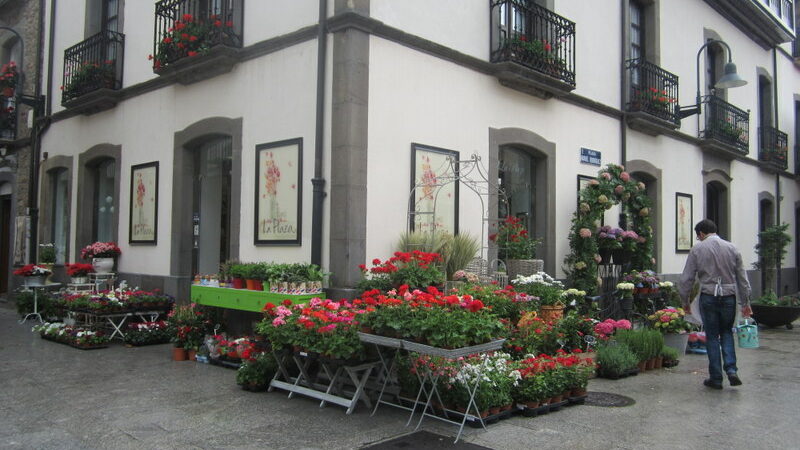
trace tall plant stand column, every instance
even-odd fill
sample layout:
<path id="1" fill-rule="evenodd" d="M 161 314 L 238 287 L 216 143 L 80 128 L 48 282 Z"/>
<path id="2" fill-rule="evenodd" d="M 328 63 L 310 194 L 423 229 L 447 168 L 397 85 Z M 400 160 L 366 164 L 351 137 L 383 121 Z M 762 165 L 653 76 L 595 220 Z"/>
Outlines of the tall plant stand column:
<path id="1" fill-rule="evenodd" d="M 21 324 L 27 321 L 29 317 L 34 318 L 38 318 L 39 322 L 42 323 L 44 322 L 38 310 L 38 294 L 40 290 L 44 290 L 61 286 L 61 283 L 52 283 L 39 286 L 25 286 L 24 291 L 33 291 L 34 295 L 34 308 L 33 312 L 26 315 L 18 322 Z"/>
<path id="2" fill-rule="evenodd" d="M 346 414 L 351 414 L 359 400 L 370 409 L 371 403 L 365 391 L 367 381 L 374 369 L 382 363 L 376 361 L 350 365 L 343 361 L 331 360 L 304 352 L 293 353 L 286 351 L 273 351 L 278 366 L 278 370 L 270 383 L 269 392 L 276 388 L 288 391 L 290 399 L 296 393 L 321 400 L 320 407 L 324 407 L 327 403 L 331 403 L 346 407 Z M 315 359 L 318 363 L 323 373 L 318 373 L 312 378 L 309 368 Z M 297 377 L 290 376 L 287 365 L 293 362 L 299 373 Z"/>

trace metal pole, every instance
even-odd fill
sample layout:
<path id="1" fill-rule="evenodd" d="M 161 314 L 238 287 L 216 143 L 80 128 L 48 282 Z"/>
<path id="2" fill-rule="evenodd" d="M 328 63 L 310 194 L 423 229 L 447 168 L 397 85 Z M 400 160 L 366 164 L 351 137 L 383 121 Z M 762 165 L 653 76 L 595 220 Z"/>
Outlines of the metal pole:
<path id="1" fill-rule="evenodd" d="M 317 70 L 317 86 L 315 143 L 314 176 L 311 181 L 313 186 L 312 220 L 311 263 L 322 267 L 322 250 L 323 212 L 325 193 L 324 189 L 325 181 L 323 174 L 324 133 L 325 79 L 327 44 L 327 0 L 319 0 L 319 18 L 317 39 L 318 43 Z"/>

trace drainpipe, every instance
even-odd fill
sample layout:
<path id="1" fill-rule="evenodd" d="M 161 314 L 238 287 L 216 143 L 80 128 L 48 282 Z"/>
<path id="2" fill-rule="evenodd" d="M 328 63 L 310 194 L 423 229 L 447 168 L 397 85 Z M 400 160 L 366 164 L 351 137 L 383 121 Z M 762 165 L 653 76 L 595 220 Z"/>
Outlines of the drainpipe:
<path id="1" fill-rule="evenodd" d="M 628 91 L 628 79 L 625 67 L 625 58 L 627 47 L 627 13 L 629 9 L 629 0 L 621 0 L 621 25 L 620 29 L 621 71 L 622 76 L 620 80 L 621 98 L 620 96 L 621 103 L 620 108 L 621 112 L 620 125 L 620 164 L 624 166 L 627 164 L 627 130 L 626 119 L 627 113 L 625 108 L 626 98 Z M 623 228 L 627 228 L 627 217 L 623 208 L 619 217 L 619 226 Z"/>
<path id="2" fill-rule="evenodd" d="M 318 44 L 317 69 L 317 82 L 315 143 L 314 176 L 311 181 L 313 188 L 311 256 L 311 263 L 322 267 L 322 251 L 323 215 L 324 199 L 326 195 L 324 190 L 325 182 L 323 175 L 324 114 L 325 100 L 325 83 L 327 40 L 327 0 L 319 0 L 319 18 L 317 38 Z"/>
<path id="3" fill-rule="evenodd" d="M 778 91 L 777 48 L 773 46 L 773 75 L 774 79 L 773 86 L 773 100 L 775 123 L 776 132 L 779 129 L 778 100 Z M 775 179 L 776 205 L 776 225 L 781 225 L 781 195 L 780 172 L 776 170 Z M 776 265 L 776 294 L 780 296 L 782 280 L 781 277 L 781 256 L 778 254 Z"/>

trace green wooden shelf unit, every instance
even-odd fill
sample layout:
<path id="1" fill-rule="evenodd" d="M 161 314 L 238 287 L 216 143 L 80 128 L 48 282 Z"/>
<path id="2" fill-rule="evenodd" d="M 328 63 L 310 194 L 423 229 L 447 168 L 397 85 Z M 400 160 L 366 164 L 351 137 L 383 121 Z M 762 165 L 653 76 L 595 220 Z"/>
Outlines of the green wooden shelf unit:
<path id="1" fill-rule="evenodd" d="M 261 312 L 265 304 L 269 302 L 278 305 L 286 299 L 289 299 L 293 304 L 304 303 L 315 297 L 324 298 L 324 294 L 293 295 L 272 293 L 264 291 L 256 291 L 250 290 L 191 285 L 191 298 L 193 302 L 204 305 L 255 312 Z"/>

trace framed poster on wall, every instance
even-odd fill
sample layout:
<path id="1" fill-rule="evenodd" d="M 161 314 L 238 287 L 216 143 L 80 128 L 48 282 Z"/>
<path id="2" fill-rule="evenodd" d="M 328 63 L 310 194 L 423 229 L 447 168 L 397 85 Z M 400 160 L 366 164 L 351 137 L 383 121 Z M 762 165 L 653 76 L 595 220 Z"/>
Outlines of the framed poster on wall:
<path id="1" fill-rule="evenodd" d="M 458 164 L 459 152 L 418 144 L 412 142 L 411 163 L 411 204 L 410 229 L 421 231 L 443 231 L 454 235 L 458 233 L 458 203 L 459 195 Z"/>
<path id="2" fill-rule="evenodd" d="M 129 243 L 156 244 L 157 240 L 158 189 L 159 164 L 158 161 L 131 166 L 131 173 L 129 229 Z"/>
<path id="3" fill-rule="evenodd" d="M 676 193 L 676 252 L 687 252 L 691 250 L 693 239 L 693 233 L 692 229 L 693 225 L 692 195 L 683 193 Z"/>
<path id="4" fill-rule="evenodd" d="M 256 148 L 255 230 L 254 241 L 256 245 L 301 245 L 302 161 L 302 137 L 273 143 L 259 144 Z"/>

